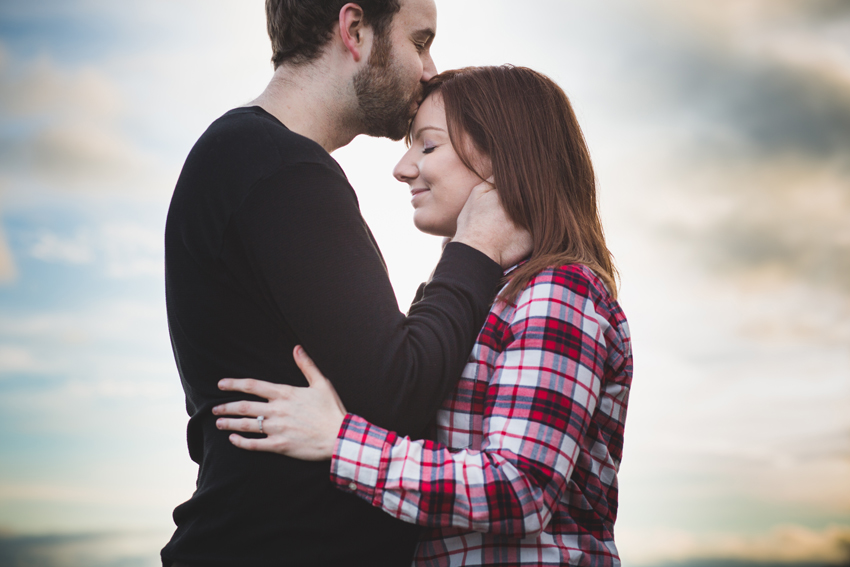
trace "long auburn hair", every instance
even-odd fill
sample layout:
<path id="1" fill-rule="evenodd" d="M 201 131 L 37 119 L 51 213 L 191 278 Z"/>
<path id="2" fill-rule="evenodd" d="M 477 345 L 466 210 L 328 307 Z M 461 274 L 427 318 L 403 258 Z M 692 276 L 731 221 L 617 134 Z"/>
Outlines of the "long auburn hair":
<path id="1" fill-rule="evenodd" d="M 597 205 L 594 173 L 587 145 L 567 96 L 557 84 L 542 74 L 528 68 L 506 65 L 502 66 L 472 67 L 444 72 L 432 78 L 425 86 L 424 96 L 440 93 L 445 109 L 450 140 L 461 161 L 484 179 L 473 165 L 476 161 L 470 150 L 469 141 L 479 153 L 490 158 L 495 185 L 505 210 L 513 222 L 531 233 L 533 244 L 529 259 L 509 274 L 509 282 L 499 298 L 511 303 L 536 274 L 549 267 L 571 264 L 583 264 L 593 271 L 605 284 L 613 297 L 617 295 L 617 273 L 612 256 L 606 245 Z"/>

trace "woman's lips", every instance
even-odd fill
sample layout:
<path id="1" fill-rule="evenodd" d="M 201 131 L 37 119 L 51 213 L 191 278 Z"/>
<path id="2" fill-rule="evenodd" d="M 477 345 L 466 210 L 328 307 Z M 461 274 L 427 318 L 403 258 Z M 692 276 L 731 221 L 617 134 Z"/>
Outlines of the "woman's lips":
<path id="1" fill-rule="evenodd" d="M 425 188 L 411 188 L 410 193 L 411 191 L 411 200 L 415 199 L 416 196 L 425 192 L 429 191 L 429 189 Z"/>

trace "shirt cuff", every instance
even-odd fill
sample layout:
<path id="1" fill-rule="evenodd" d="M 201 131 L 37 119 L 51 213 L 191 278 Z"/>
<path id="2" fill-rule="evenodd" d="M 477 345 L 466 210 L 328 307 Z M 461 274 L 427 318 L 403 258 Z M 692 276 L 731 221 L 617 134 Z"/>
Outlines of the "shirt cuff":
<path id="1" fill-rule="evenodd" d="M 464 285 L 485 298 L 488 307 L 499 286 L 503 273 L 501 266 L 485 254 L 465 244 L 456 242 L 449 242 L 445 247 L 431 279 L 431 283 L 443 282 Z"/>
<path id="2" fill-rule="evenodd" d="M 339 488 L 345 491 L 355 493 L 371 503 L 380 492 L 380 487 L 384 486 L 386 481 L 386 464 L 388 460 L 394 434 L 370 423 L 361 417 L 351 414 L 347 414 L 339 431 L 331 460 L 330 479 Z"/>

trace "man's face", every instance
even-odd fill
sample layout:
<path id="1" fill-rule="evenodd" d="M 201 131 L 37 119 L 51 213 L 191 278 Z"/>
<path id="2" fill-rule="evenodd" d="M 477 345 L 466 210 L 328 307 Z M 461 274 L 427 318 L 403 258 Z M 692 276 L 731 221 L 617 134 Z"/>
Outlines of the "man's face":
<path id="1" fill-rule="evenodd" d="M 436 8 L 433 0 L 403 0 L 400 11 L 394 17 L 389 30 L 383 36 L 375 37 L 373 48 L 366 67 L 355 75 L 353 82 L 358 99 L 359 118 L 367 135 L 400 140 L 406 134 L 410 120 L 415 113 L 422 96 L 422 84 L 437 73 L 429 52 L 436 30 Z"/>

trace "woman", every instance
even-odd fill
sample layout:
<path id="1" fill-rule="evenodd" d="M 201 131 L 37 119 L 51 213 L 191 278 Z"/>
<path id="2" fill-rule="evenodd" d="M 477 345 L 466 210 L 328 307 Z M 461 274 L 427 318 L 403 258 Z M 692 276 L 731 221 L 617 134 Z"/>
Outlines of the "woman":
<path id="1" fill-rule="evenodd" d="M 220 418 L 219 429 L 267 434 L 266 439 L 249 439 L 233 433 L 230 441 L 244 449 L 272 451 L 303 459 L 331 459 L 331 481 L 398 518 L 428 527 L 416 551 L 416 565 L 619 565 L 612 532 L 617 509 L 617 479 L 632 366 L 629 328 L 616 300 L 615 270 L 604 239 L 596 204 L 594 175 L 586 145 L 566 95 L 553 81 L 529 69 L 506 66 L 461 69 L 444 73 L 430 81 L 408 137 L 409 149 L 395 169 L 394 176 L 410 185 L 417 229 L 450 238 L 470 190 L 483 179 L 492 179 L 510 219 L 533 234 L 532 256 L 506 273 L 507 282 L 492 308 L 458 384 L 436 417 L 436 441 L 406 439 L 346 412 L 332 388 L 299 347 L 294 355 L 312 387 L 296 388 L 248 380 L 222 380 L 221 388 L 260 395 L 270 403 L 238 402 L 217 407 L 215 414 L 257 419 Z"/>

